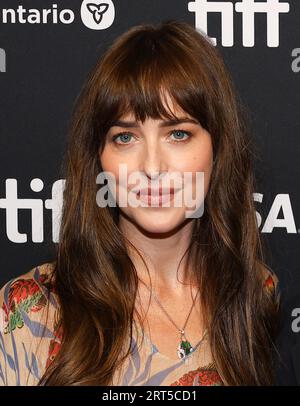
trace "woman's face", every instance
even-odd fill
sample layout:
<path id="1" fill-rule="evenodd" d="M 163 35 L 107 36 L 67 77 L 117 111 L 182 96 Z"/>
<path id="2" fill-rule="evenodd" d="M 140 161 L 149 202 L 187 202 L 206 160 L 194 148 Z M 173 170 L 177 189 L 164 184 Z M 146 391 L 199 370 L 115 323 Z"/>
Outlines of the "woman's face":
<path id="1" fill-rule="evenodd" d="M 179 108 L 173 105 L 169 98 L 168 102 L 177 118 L 196 121 L 192 122 L 168 123 L 167 119 L 146 119 L 143 124 L 135 121 L 132 114 L 123 115 L 118 122 L 110 128 L 106 135 L 106 141 L 100 157 L 103 171 L 113 173 L 116 184 L 116 200 L 121 212 L 121 220 L 123 214 L 141 228 L 148 232 L 155 233 L 170 232 L 184 222 L 187 212 L 191 212 L 191 206 L 185 204 L 183 190 L 192 190 L 194 200 L 197 196 L 196 187 L 200 193 L 201 205 L 207 193 L 213 164 L 213 156 L 211 136 L 197 121 Z M 120 204 L 120 196 L 129 196 L 130 191 L 140 205 L 131 205 L 128 201 L 124 208 Z M 164 187 L 169 184 L 168 188 L 171 193 L 164 194 L 162 200 L 159 201 L 159 187 Z M 196 172 L 203 172 L 203 189 L 199 188 L 199 182 L 196 178 Z M 150 188 L 150 196 L 143 196 L 143 192 L 137 195 L 132 191 L 145 188 L 148 195 Z M 129 184 L 129 178 L 134 173 L 142 175 Z M 175 203 L 175 196 L 182 192 L 182 203 Z M 192 173 L 189 183 L 184 181 L 184 173 Z M 178 179 L 179 173 L 183 181 L 180 185 L 173 180 Z M 162 183 L 163 176 L 171 181 L 168 183 Z M 119 172 L 119 165 L 123 164 L 121 172 Z M 151 179 L 155 179 L 156 183 L 151 183 Z M 176 193 L 172 193 L 172 186 Z M 123 172 L 125 167 L 127 173 Z"/>

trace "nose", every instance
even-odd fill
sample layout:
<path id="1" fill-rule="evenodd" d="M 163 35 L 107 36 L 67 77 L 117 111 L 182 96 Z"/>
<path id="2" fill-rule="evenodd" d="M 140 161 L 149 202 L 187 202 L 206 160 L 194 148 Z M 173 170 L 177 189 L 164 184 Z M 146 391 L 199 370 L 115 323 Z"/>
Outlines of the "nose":
<path id="1" fill-rule="evenodd" d="M 154 141 L 148 143 L 144 147 L 143 153 L 141 157 L 141 161 L 140 170 L 146 175 L 149 180 L 157 180 L 162 172 L 167 171 L 167 165 L 166 158 L 156 140 L 152 140 Z"/>

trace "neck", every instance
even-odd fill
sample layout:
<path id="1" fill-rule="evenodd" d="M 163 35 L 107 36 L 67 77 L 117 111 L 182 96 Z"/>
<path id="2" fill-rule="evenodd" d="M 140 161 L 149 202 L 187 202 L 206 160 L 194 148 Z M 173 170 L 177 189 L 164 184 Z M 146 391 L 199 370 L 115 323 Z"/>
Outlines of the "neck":
<path id="1" fill-rule="evenodd" d="M 125 236 L 138 251 L 138 253 L 128 244 L 128 250 L 130 257 L 136 269 L 139 279 L 144 282 L 148 287 L 151 284 L 156 291 L 168 288 L 174 290 L 179 294 L 185 290 L 188 285 L 192 284 L 192 275 L 186 264 L 186 256 L 184 256 L 190 244 L 193 222 L 189 219 L 182 224 L 181 227 L 174 231 L 162 234 L 158 233 L 148 233 L 138 227 L 125 217 L 121 216 L 119 226 Z M 149 270 L 149 274 L 145 265 L 139 255 L 140 253 Z"/>

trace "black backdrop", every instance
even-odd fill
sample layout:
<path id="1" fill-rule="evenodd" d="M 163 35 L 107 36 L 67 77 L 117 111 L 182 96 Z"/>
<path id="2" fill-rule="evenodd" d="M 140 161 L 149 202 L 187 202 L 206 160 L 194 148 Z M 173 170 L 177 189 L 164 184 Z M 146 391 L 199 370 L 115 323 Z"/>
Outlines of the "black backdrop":
<path id="1" fill-rule="evenodd" d="M 280 339 L 282 353 L 287 364 L 288 373 L 280 371 L 280 381 L 300 383 L 299 339 L 300 335 L 300 276 L 298 256 L 300 239 L 300 190 L 299 186 L 300 164 L 300 120 L 299 115 L 300 97 L 300 2 L 295 0 L 242 1 L 134 0 L 95 1 L 61 0 L 54 2 L 46 0 L 0 0 L 0 209 L 0 285 L 37 265 L 52 259 L 52 243 L 56 237 L 53 231 L 51 203 L 52 193 L 61 189 L 60 168 L 72 106 L 86 76 L 98 58 L 116 37 L 134 25 L 146 22 L 157 23 L 170 18 L 186 21 L 203 30 L 207 20 L 207 34 L 214 38 L 233 77 L 236 88 L 249 114 L 249 122 L 258 150 L 255 169 L 258 181 L 258 189 L 255 196 L 259 228 L 269 250 L 268 263 L 279 277 L 283 301 L 284 327 Z M 93 14 L 87 10 L 87 3 L 107 3 L 109 7 L 100 23 L 93 21 Z M 47 22 L 43 17 L 43 9 L 50 9 Z M 59 213 L 58 199 L 54 204 Z"/>

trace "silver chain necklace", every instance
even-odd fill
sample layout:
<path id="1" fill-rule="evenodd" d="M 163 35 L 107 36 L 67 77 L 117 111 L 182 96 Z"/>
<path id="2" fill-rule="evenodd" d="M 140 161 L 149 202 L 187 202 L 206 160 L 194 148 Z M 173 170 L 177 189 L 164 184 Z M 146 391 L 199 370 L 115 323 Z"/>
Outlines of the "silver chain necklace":
<path id="1" fill-rule="evenodd" d="M 194 351 L 194 349 L 191 344 L 187 339 L 185 333 L 185 329 L 195 303 L 197 297 L 199 293 L 199 289 L 194 299 L 191 307 L 183 327 L 182 329 L 178 327 L 178 326 L 171 317 L 165 309 L 158 299 L 156 294 L 154 290 L 152 289 L 154 297 L 155 300 L 167 317 L 180 333 L 180 340 L 179 344 L 177 348 L 177 354 L 180 359 L 184 359 L 187 355 Z M 151 292 L 150 288 L 145 284 L 145 285 L 150 292 Z"/>

